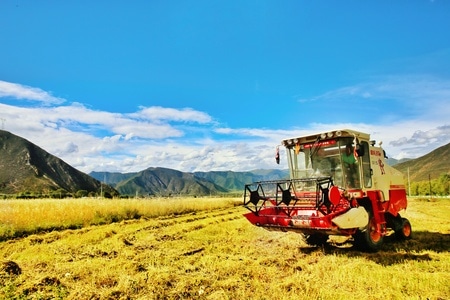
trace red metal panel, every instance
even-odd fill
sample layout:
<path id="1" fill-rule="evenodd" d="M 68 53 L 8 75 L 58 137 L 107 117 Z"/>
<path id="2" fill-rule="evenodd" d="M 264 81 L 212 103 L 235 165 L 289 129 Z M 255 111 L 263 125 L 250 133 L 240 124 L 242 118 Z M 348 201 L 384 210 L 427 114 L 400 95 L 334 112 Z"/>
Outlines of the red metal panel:
<path id="1" fill-rule="evenodd" d="M 392 215 L 397 216 L 398 212 L 403 209 L 407 209 L 407 203 L 406 190 L 404 189 L 393 189 L 389 190 L 389 205 L 388 210 Z"/>

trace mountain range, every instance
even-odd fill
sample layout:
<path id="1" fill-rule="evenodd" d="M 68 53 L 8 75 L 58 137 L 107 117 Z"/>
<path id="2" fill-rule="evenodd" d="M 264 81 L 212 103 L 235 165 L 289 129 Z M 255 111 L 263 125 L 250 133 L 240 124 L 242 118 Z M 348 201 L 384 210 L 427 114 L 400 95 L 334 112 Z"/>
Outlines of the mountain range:
<path id="1" fill-rule="evenodd" d="M 217 171 L 188 173 L 166 168 L 155 167 L 151 167 L 140 172 L 130 173 L 92 172 L 88 174 L 98 180 L 102 180 L 107 184 L 114 186 L 120 194 L 125 195 L 143 194 L 146 195 L 166 195 L 170 194 L 199 195 L 207 195 L 237 191 L 242 191 L 245 184 L 258 181 L 282 179 L 288 178 L 288 170 L 256 170 L 249 172 Z"/>
<path id="2" fill-rule="evenodd" d="M 238 191 L 242 192 L 245 184 L 259 181 L 285 179 L 289 176 L 288 170 L 273 169 L 269 170 L 256 170 L 245 172 L 221 171 L 199 172 L 183 172 L 171 169 L 156 167 L 150 167 L 139 172 L 125 173 L 103 172 L 93 172 L 86 174 L 72 167 L 63 161 L 30 142 L 9 132 L 0 130 L 0 193 L 7 194 L 15 194 L 27 191 L 37 193 L 47 193 L 61 189 L 71 193 L 82 190 L 98 194 L 102 191 L 113 195 L 117 194 L 126 195 L 193 195 L 198 196 L 218 194 Z M 421 157 L 401 162 L 394 166 L 407 176 L 409 170 L 410 180 L 419 181 L 437 178 L 442 174 L 450 174 L 450 143 Z"/>

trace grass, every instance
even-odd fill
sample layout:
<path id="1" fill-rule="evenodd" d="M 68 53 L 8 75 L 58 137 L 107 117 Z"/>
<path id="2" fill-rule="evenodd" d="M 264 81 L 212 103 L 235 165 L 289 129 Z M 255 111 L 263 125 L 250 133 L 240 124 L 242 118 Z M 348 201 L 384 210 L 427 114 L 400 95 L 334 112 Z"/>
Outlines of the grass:
<path id="1" fill-rule="evenodd" d="M 246 210 L 231 199 L 204 199 L 206 204 L 200 205 L 203 199 L 186 199 L 177 201 L 196 201 L 199 209 L 182 212 L 182 203 L 165 203 L 170 207 L 165 210 L 162 202 L 158 214 L 153 212 L 143 199 L 121 207 L 117 204 L 107 209 L 99 202 L 84 206 L 78 204 L 78 210 L 86 208 L 91 212 L 77 215 L 90 215 L 93 219 L 83 219 L 83 227 L 28 235 L 20 238 L 6 239 L 0 243 L 0 262 L 15 262 L 21 269 L 21 274 L 12 276 L 0 271 L 0 298 L 13 299 L 302 299 L 450 299 L 450 255 L 448 251 L 450 247 L 450 200 L 441 199 L 432 201 L 412 199 L 404 216 L 409 218 L 413 227 L 413 239 L 401 242 L 389 237 L 382 250 L 376 253 L 362 253 L 345 244 L 341 246 L 330 245 L 318 248 L 307 246 L 297 233 L 270 232 L 251 225 L 242 215 Z M 137 210 L 140 217 L 102 225 L 93 225 L 97 210 L 105 217 L 109 211 L 122 213 L 125 209 Z M 42 224 L 57 210 L 40 207 Z M 52 201 L 42 200 L 41 205 L 54 205 Z M 57 224 L 57 217 L 47 224 Z M 1 223 L 5 218 L 2 205 Z M 23 208 L 33 203 L 24 201 Z M 171 210 L 180 204 L 178 212 Z"/>

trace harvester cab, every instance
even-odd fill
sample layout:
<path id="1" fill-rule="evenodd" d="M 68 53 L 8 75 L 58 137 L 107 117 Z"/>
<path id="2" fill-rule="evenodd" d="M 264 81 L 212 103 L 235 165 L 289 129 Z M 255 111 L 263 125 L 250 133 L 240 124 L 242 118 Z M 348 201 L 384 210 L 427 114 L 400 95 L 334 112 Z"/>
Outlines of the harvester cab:
<path id="1" fill-rule="evenodd" d="M 286 148 L 289 171 L 289 179 L 276 181 L 262 181 L 245 185 L 244 204 L 250 212 L 244 215 L 251 223 L 269 230 L 301 232 L 308 244 L 319 245 L 326 243 L 330 235 L 345 235 L 361 250 L 374 251 L 379 250 L 387 233 L 393 230 L 398 238 L 406 239 L 411 237 L 411 226 L 408 220 L 400 216 L 399 212 L 407 208 L 407 197 L 402 173 L 387 164 L 384 150 L 372 140 L 368 134 L 352 130 L 344 129 L 282 140 L 282 145 Z"/>

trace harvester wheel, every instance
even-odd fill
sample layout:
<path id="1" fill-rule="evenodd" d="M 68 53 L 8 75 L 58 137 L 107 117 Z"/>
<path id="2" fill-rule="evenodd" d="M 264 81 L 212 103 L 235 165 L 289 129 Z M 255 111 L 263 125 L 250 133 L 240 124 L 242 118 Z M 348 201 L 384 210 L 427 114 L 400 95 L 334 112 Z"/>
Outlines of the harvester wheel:
<path id="1" fill-rule="evenodd" d="M 372 212 L 369 212 L 369 221 L 365 228 L 361 230 L 358 230 L 354 237 L 355 242 L 355 246 L 359 248 L 364 251 L 373 252 L 379 251 L 383 243 L 384 237 L 378 229 L 377 231 L 377 224 Z"/>
<path id="2" fill-rule="evenodd" d="M 412 234 L 412 228 L 410 223 L 408 219 L 402 217 L 400 225 L 395 231 L 395 234 L 398 239 L 403 240 L 410 239 Z"/>
<path id="3" fill-rule="evenodd" d="M 327 243 L 328 237 L 328 235 L 322 234 L 306 234 L 304 235 L 306 243 L 311 246 L 321 246 Z"/>

